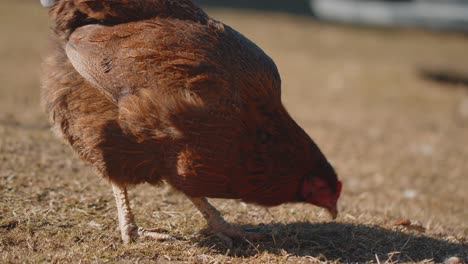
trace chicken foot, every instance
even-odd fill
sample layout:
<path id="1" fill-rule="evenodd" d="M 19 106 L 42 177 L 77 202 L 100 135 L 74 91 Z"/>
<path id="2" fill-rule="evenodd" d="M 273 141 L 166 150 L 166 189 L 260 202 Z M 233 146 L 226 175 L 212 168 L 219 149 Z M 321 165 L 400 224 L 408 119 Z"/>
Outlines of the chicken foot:
<path id="1" fill-rule="evenodd" d="M 136 240 L 142 237 L 147 237 L 155 240 L 162 241 L 175 240 L 172 236 L 163 233 L 159 233 L 155 230 L 147 230 L 136 225 L 133 214 L 131 210 L 126 187 L 122 186 L 112 183 L 112 187 L 117 206 L 119 225 L 123 242 L 127 244 Z"/>
<path id="2" fill-rule="evenodd" d="M 232 238 L 238 238 L 245 239 L 253 241 L 264 240 L 267 236 L 264 234 L 246 231 L 238 227 L 232 225 L 225 221 L 220 212 L 209 203 L 206 198 L 188 197 L 192 202 L 202 214 L 207 221 L 208 227 L 199 232 L 204 235 L 216 235 L 222 239 L 229 247 L 232 247 Z"/>

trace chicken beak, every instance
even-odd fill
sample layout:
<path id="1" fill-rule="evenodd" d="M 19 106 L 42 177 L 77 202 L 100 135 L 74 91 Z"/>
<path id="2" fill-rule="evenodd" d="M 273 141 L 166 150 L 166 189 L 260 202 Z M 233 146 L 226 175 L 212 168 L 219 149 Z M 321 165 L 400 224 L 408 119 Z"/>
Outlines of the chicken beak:
<path id="1" fill-rule="evenodd" d="M 333 220 L 335 220 L 336 219 L 338 215 L 338 211 L 336 205 L 335 206 L 331 206 L 326 209 L 329 211 L 329 212 Z"/>

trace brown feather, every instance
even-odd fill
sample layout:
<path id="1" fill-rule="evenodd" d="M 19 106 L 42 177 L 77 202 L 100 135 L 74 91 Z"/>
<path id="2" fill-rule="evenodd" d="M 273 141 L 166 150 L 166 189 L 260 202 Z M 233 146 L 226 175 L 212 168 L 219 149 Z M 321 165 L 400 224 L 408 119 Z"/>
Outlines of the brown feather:
<path id="1" fill-rule="evenodd" d="M 297 193 L 305 177 L 314 173 L 326 160 L 307 134 L 294 121 L 281 104 L 281 81 L 275 64 L 260 48 L 233 29 L 209 17 L 191 1 L 147 0 L 132 1 L 62 0 L 50 11 L 58 35 L 52 39 L 53 48 L 44 66 L 43 97 L 45 107 L 57 129 L 82 158 L 98 169 L 101 174 L 112 182 L 127 184 L 150 183 L 155 184 L 164 179 L 180 191 L 195 197 L 234 198 L 265 205 L 274 205 L 297 200 Z"/>

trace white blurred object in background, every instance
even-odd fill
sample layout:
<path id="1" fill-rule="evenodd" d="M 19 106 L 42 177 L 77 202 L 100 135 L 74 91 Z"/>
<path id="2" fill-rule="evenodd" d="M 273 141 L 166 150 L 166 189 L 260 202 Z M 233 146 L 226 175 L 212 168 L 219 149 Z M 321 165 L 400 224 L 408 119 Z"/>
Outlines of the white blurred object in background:
<path id="1" fill-rule="evenodd" d="M 413 26 L 444 30 L 468 31 L 468 0 L 408 0 L 404 1 L 364 0 L 310 0 L 310 6 L 315 15 L 321 19 L 349 23 L 384 26 Z"/>

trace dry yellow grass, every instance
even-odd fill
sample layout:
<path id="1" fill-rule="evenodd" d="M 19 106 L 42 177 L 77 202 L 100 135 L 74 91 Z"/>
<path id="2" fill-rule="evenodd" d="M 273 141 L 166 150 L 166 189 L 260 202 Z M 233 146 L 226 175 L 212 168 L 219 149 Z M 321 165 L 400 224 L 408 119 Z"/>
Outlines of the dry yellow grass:
<path id="1" fill-rule="evenodd" d="M 130 192 L 138 222 L 145 227 L 161 227 L 181 237 L 180 241 L 169 243 L 146 241 L 127 246 L 121 244 L 117 226 L 115 206 L 109 185 L 98 177 L 71 153 L 70 149 L 54 138 L 39 107 L 39 81 L 40 54 L 45 50 L 48 29 L 46 14 L 36 1 L 3 0 L 0 6 L 0 262 L 173 262 L 283 263 L 350 262 L 439 262 L 450 256 L 468 257 L 468 85 L 462 80 L 468 76 L 468 37 L 460 35 L 409 31 L 362 29 L 319 24 L 308 19 L 290 16 L 224 10 L 210 10 L 210 14 L 233 26 L 256 42 L 276 60 L 283 78 L 283 99 L 290 112 L 324 150 L 343 179 L 344 189 L 340 205 L 342 214 L 332 224 L 324 211 L 307 205 L 285 205 L 269 209 L 222 200 L 213 201 L 229 221 L 244 225 L 251 225 L 271 234 L 274 239 L 261 243 L 238 242 L 234 248 L 228 249 L 216 238 L 190 237 L 205 223 L 189 201 L 166 186 L 138 186 Z M 426 231 L 422 233 L 393 226 L 400 219 L 419 221 Z M 455 73 L 455 77 L 445 78 L 424 74 L 428 70 L 442 73 Z"/>

